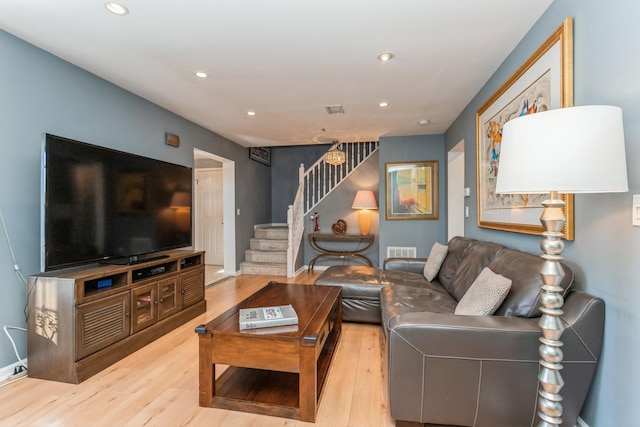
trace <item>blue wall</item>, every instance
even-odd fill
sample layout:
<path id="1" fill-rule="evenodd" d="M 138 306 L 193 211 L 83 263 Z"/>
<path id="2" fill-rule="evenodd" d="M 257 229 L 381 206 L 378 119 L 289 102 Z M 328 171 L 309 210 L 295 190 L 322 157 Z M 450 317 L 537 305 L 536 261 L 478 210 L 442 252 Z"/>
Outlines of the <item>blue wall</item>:
<path id="1" fill-rule="evenodd" d="M 631 426 L 640 424 L 640 408 L 637 404 L 637 387 L 640 382 L 638 359 L 640 352 L 640 310 L 640 287 L 637 280 L 640 275 L 640 228 L 631 226 L 631 212 L 632 194 L 640 194 L 640 171 L 636 166 L 640 161 L 640 29 L 637 23 L 640 13 L 640 1 L 614 0 L 605 3 L 597 0 L 556 0 L 446 132 L 446 146 L 448 151 L 461 140 L 465 141 L 465 187 L 472 188 L 472 201 L 476 196 L 476 168 L 475 113 L 528 58 L 567 17 L 574 17 L 574 105 L 605 104 L 616 105 L 623 108 L 630 192 L 625 194 L 575 195 L 575 241 L 569 242 L 563 255 L 576 274 L 576 286 L 606 301 L 606 322 L 603 354 L 596 378 L 581 416 L 590 426 Z M 465 236 L 490 240 L 539 254 L 540 237 L 478 228 L 475 203 L 470 203 L 471 215 L 465 222 Z"/>
<path id="2" fill-rule="evenodd" d="M 269 168 L 248 158 L 247 149 L 240 146 L 74 66 L 0 30 L 0 55 L 2 62 L 0 69 L 0 137 L 3 151 L 0 161 L 0 203 L 18 263 L 25 275 L 38 274 L 40 266 L 40 186 L 42 133 L 50 133 L 179 164 L 193 166 L 193 148 L 199 148 L 236 162 L 236 206 L 243 214 L 236 218 L 236 256 L 238 264 L 244 257 L 244 250 L 248 248 L 254 224 L 269 222 L 271 218 L 271 177 Z M 4 235 L 0 236 L 0 325 L 24 326 L 25 286 L 16 278 L 10 252 Z M 0 368 L 17 361 L 8 340 L 3 334 L 0 338 Z M 179 135 L 182 143 L 178 149 L 164 144 L 165 131 Z M 25 333 L 14 331 L 20 355 L 26 357 Z"/>
<path id="3" fill-rule="evenodd" d="M 379 200 L 381 200 L 380 215 L 380 259 L 383 260 L 386 256 L 387 246 L 417 247 L 417 257 L 426 258 L 434 242 L 446 243 L 446 209 L 445 200 L 446 184 L 445 180 L 446 158 L 443 135 L 424 135 L 422 136 L 387 137 L 380 138 L 380 150 L 379 171 L 380 181 Z M 434 160 L 438 161 L 438 174 L 439 190 L 438 194 L 439 216 L 437 220 L 387 220 L 384 202 L 386 198 L 385 175 L 385 164 L 389 162 L 425 161 Z"/>
<path id="4" fill-rule="evenodd" d="M 287 223 L 287 207 L 293 203 L 299 182 L 299 176 L 298 176 L 300 164 L 304 164 L 305 169 L 309 168 L 320 158 L 324 155 L 332 145 L 312 145 L 281 147 L 273 147 L 271 150 L 272 157 L 271 170 L 272 181 L 273 185 L 271 190 L 272 206 L 272 222 L 277 223 Z"/>
<path id="5" fill-rule="evenodd" d="M 381 137 L 379 151 L 368 159 L 309 214 L 319 213 L 321 233 L 331 233 L 331 225 L 339 219 L 346 220 L 348 228 L 347 233 L 358 233 L 357 211 L 350 209 L 357 190 L 373 190 L 376 195 L 379 207 L 378 211 L 372 211 L 372 233 L 376 239 L 374 245 L 364 253 L 372 262 L 373 266 L 380 266 L 386 256 L 387 246 L 416 246 L 418 257 L 427 257 L 434 242 L 446 243 L 446 215 L 445 148 L 443 135 L 421 135 L 423 136 Z M 438 220 L 386 220 L 385 163 L 390 162 L 425 161 L 437 160 L 439 168 L 439 187 L 438 191 L 439 215 Z M 292 179 L 297 182 L 297 165 L 303 162 L 306 167 L 323 155 L 326 149 L 318 151 L 315 147 L 279 147 L 273 156 L 286 160 L 296 171 L 274 171 L 272 177 L 273 181 L 274 207 L 278 205 L 284 208 L 294 200 L 295 188 L 291 184 Z M 318 253 L 311 248 L 305 235 L 303 244 L 304 263 L 308 264 Z M 315 265 L 320 266 L 334 265 L 341 261 L 330 258 L 324 258 Z M 313 231 L 313 225 L 308 216 L 305 220 L 305 234 Z M 276 193 L 281 202 L 275 203 Z M 353 263 L 362 264 L 354 259 Z M 278 213 L 274 212 L 274 221 Z M 339 246 L 331 247 L 338 250 Z"/>

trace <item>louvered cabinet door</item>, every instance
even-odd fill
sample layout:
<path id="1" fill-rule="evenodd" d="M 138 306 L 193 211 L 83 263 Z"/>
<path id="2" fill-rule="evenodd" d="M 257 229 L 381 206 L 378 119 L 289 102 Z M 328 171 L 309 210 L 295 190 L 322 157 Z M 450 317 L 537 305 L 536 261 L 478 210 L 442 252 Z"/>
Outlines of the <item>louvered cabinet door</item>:
<path id="1" fill-rule="evenodd" d="M 196 270 L 181 274 L 180 279 L 181 288 L 180 291 L 180 307 L 183 309 L 204 299 L 204 268 L 197 268 Z"/>
<path id="2" fill-rule="evenodd" d="M 129 336 L 130 332 L 130 293 L 127 291 L 93 302 L 76 306 L 76 360 L 83 358 L 120 340 Z"/>

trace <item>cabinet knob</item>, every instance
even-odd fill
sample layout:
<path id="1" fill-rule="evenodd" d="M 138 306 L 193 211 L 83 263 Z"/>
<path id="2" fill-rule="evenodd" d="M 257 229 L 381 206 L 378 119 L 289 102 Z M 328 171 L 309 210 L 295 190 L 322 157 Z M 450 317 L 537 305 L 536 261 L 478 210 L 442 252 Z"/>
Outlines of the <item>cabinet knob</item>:
<path id="1" fill-rule="evenodd" d="M 157 306 L 158 302 L 157 299 L 156 301 L 155 299 L 154 304 L 156 304 Z"/>
<path id="2" fill-rule="evenodd" d="M 160 302 L 163 302 L 165 300 L 162 298 L 161 297 Z"/>
<path id="3" fill-rule="evenodd" d="M 128 317 L 130 317 L 130 312 L 125 312 L 125 316 Z"/>

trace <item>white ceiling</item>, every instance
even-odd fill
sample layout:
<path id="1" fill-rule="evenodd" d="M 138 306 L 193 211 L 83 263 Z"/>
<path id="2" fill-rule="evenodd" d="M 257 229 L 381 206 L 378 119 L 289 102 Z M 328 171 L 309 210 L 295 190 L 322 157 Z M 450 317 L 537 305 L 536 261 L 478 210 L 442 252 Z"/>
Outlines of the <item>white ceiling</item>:
<path id="1" fill-rule="evenodd" d="M 351 141 L 377 140 L 380 136 L 431 134 L 443 133 L 550 4 L 552 0 L 213 0 L 120 0 L 130 11 L 125 17 L 108 13 L 101 0 L 0 0 L 0 28 L 244 146 L 276 146 Z M 345 114 L 328 116 L 324 106 L 344 105 Z M 394 52 L 395 58 L 385 65 L 375 58 L 383 51 Z M 205 70 L 210 76 L 202 80 L 193 75 L 196 70 Z M 417 125 L 423 118 L 431 121 L 427 127 Z M 383 109 L 377 104 L 386 100 L 390 105 Z M 246 114 L 249 109 L 257 113 L 252 118 Z"/>

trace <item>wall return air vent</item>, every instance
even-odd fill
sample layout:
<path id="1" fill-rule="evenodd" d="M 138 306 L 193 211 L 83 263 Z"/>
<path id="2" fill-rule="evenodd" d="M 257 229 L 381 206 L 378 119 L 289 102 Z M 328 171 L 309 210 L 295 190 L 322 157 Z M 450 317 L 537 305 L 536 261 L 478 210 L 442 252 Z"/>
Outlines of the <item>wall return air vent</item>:
<path id="1" fill-rule="evenodd" d="M 387 247 L 387 258 L 417 258 L 417 247 Z"/>

